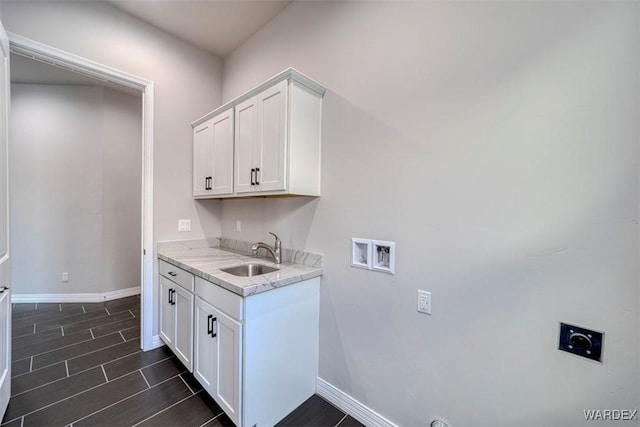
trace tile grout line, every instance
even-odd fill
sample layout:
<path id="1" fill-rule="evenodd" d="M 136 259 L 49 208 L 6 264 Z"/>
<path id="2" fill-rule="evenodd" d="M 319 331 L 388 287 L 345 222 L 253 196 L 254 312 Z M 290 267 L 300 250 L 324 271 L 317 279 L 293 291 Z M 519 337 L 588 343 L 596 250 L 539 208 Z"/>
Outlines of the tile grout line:
<path id="1" fill-rule="evenodd" d="M 202 427 L 211 422 L 212 421 L 213 421 L 220 417 L 225 413 L 223 412 L 215 416 L 208 420 L 199 427 Z"/>
<path id="2" fill-rule="evenodd" d="M 89 322 L 100 318 L 104 318 L 118 314 L 128 312 L 130 309 L 124 309 L 120 311 L 119 306 L 114 306 L 113 308 L 119 310 L 112 313 L 105 308 L 99 310 L 95 310 L 87 313 L 69 313 L 62 311 L 66 314 L 64 316 L 52 319 L 56 321 L 66 320 L 86 314 L 90 315 L 100 313 L 104 309 L 107 314 L 104 314 L 100 317 L 95 318 L 91 318 L 87 320 L 82 320 L 75 322 L 70 322 L 69 324 L 81 323 L 85 321 Z M 24 319 L 13 319 L 17 321 L 21 321 Z M 38 323 L 37 321 L 34 321 L 34 325 Z M 48 313 L 44 313 L 45 315 Z"/>
<path id="3" fill-rule="evenodd" d="M 108 316 L 109 315 L 110 317 L 111 314 L 107 308 L 106 307 L 104 308 Z"/>
<path id="4" fill-rule="evenodd" d="M 128 319 L 123 319 L 115 320 L 109 319 L 109 315 L 114 317 L 121 313 L 126 313 L 123 311 L 107 315 L 103 315 L 99 317 L 83 320 L 76 322 L 70 322 L 65 326 L 78 325 L 84 323 L 93 322 L 102 319 L 112 320 L 104 325 L 98 325 L 101 326 L 123 321 Z M 58 320 L 64 320 L 74 316 L 70 316 L 66 318 L 55 319 Z M 45 329 L 45 331 L 55 329 L 55 327 L 50 329 Z M 90 314 L 92 313 L 87 313 Z"/>
<path id="5" fill-rule="evenodd" d="M 162 362 L 164 362 L 174 357 L 175 356 L 170 356 L 166 358 L 153 363 L 140 368 L 137 370 L 145 369 L 152 366 L 156 365 Z M 114 381 L 132 373 L 137 371 L 132 371 L 121 375 L 112 379 L 111 381 Z M 183 373 L 182 371 L 181 373 L 175 375 L 179 375 Z M 166 381 L 165 379 L 163 382 Z"/>
<path id="6" fill-rule="evenodd" d="M 94 332 L 93 334 L 92 328 L 89 328 L 89 331 L 91 335 L 92 339 L 95 339 Z"/>
<path id="7" fill-rule="evenodd" d="M 86 356 L 86 355 L 97 352 L 119 345 L 124 342 L 119 342 L 100 349 L 94 350 L 90 352 L 77 355 L 67 360 L 71 360 Z M 50 367 L 57 364 L 62 361 L 58 361 L 47 365 L 43 366 L 36 369 L 33 372 L 46 368 Z M 134 354 L 141 350 L 136 351 L 128 354 L 118 358 L 113 360 L 116 360 Z M 17 375 L 11 378 L 17 378 L 24 375 L 28 374 L 29 372 L 23 374 Z M 79 373 L 93 368 L 97 366 L 94 366 L 78 372 Z M 28 359 L 26 358 L 22 358 L 18 361 Z M 83 341 L 84 342 L 91 341 L 89 340 Z M 31 356 L 32 359 L 35 356 Z"/>
<path id="8" fill-rule="evenodd" d="M 148 391 L 150 389 L 145 389 L 137 392 L 131 395 L 111 404 L 103 408 L 97 410 L 74 421 L 72 424 L 76 423 L 92 416 L 98 413 L 108 409 L 116 405 L 134 397 L 140 394 Z M 176 377 L 174 376 L 155 384 L 152 388 L 157 387 Z M 190 395 L 185 398 L 191 397 Z M 151 415 L 153 416 L 157 414 Z M 122 377 L 117 377 L 120 378 Z M 145 420 L 141 421 L 142 422 Z"/>
<path id="9" fill-rule="evenodd" d="M 62 308 L 61 304 L 57 304 L 59 305 L 59 312 L 62 312 Z"/>
<path id="10" fill-rule="evenodd" d="M 149 389 L 151 388 L 151 386 L 145 376 L 142 371 L 142 369 L 138 369 L 138 371 L 142 376 Z"/>
<path id="11" fill-rule="evenodd" d="M 72 377 L 79 374 L 84 373 L 92 369 L 98 368 L 95 366 L 90 368 L 78 372 L 73 374 L 68 375 L 70 376 L 68 377 L 64 377 L 56 379 L 44 384 L 39 385 L 30 389 L 26 390 L 11 396 L 11 398 L 13 398 L 38 389 L 66 379 L 67 378 Z M 35 371 L 32 372 L 36 372 L 39 370 L 45 368 L 40 368 Z M 54 366 L 55 364 L 53 365 L 49 365 L 48 367 Z M 19 376 L 16 376 L 18 377 L 14 377 L 14 378 L 18 378 Z M 21 376 L 27 374 L 22 374 Z M 62 362 L 57 362 L 60 363 Z"/>
<path id="12" fill-rule="evenodd" d="M 62 402 L 78 396 L 85 393 L 93 390 L 97 388 L 106 384 L 105 382 L 100 384 L 96 385 L 82 391 L 66 397 L 55 402 L 53 402 L 44 406 L 22 415 L 22 417 L 28 416 L 37 412 L 48 408 Z M 7 421 L 7 422 L 11 422 L 17 419 L 18 417 L 15 418 Z"/>
<path id="13" fill-rule="evenodd" d="M 132 426 L 132 427 L 136 427 L 143 423 L 160 414 L 170 409 L 188 399 L 193 397 L 194 395 L 190 396 L 188 396 L 181 400 L 171 405 L 152 415 L 140 421 Z"/>
<path id="14" fill-rule="evenodd" d="M 118 330 L 118 332 L 124 341 L 126 341 L 126 339 L 122 333 L 121 329 L 119 332 Z"/>
<path id="15" fill-rule="evenodd" d="M 92 353 L 113 347 L 122 344 L 121 342 L 91 352 L 78 355 L 73 357 L 67 360 L 73 360 L 87 355 Z M 141 350 L 136 350 L 136 351 L 117 357 L 108 363 L 119 360 L 137 353 L 141 353 Z M 33 372 L 43 369 L 48 368 L 61 362 L 56 362 L 33 370 Z M 12 379 L 21 377 L 30 373 L 32 371 L 17 375 L 13 376 L 12 375 Z M 97 366 L 93 366 L 77 372 L 78 373 L 84 372 Z M 25 360 L 34 356 L 32 356 L 17 360 L 20 361 Z M 166 360 L 172 356 L 168 356 L 161 360 Z M 129 342 L 140 337 L 133 337 Z M 157 361 L 153 364 L 158 363 Z"/>
<path id="16" fill-rule="evenodd" d="M 80 341 L 50 350 L 30 356 L 33 358 L 33 357 L 42 355 L 57 351 L 63 349 L 71 347 L 75 345 L 86 343 L 92 341 L 92 339 L 88 339 L 86 340 Z M 114 331 L 113 333 L 102 336 L 98 338 L 101 338 L 116 334 Z M 87 353 L 83 353 L 82 355 L 86 354 L 101 350 L 102 349 L 98 349 Z M 18 361 L 26 359 L 26 357 L 21 359 L 15 360 Z M 112 344 L 115 345 L 123 343 L 121 342 L 117 342 L 119 343 Z M 103 347 L 106 348 L 110 347 L 113 345 L 111 345 L 107 347 Z M 52 364 L 58 363 L 61 362 L 59 361 Z M 79 356 L 74 356 L 76 357 L 81 356 L 81 355 L 77 355 Z M 49 366 L 51 365 L 46 365 Z"/>
<path id="17" fill-rule="evenodd" d="M 340 424 L 347 418 L 347 414 L 345 412 L 345 414 L 342 418 L 335 426 L 335 427 L 339 427 Z"/>
<path id="18" fill-rule="evenodd" d="M 100 366 L 102 370 L 106 382 L 109 383 L 109 380 L 106 373 L 104 366 L 104 364 L 101 364 Z"/>
<path id="19" fill-rule="evenodd" d="M 21 427 L 25 426 L 24 425 L 24 421 L 25 417 L 23 415 L 21 418 Z"/>
<path id="20" fill-rule="evenodd" d="M 34 323 L 33 328 L 33 334 L 37 333 L 36 332 L 36 325 L 38 324 Z"/>
<path id="21" fill-rule="evenodd" d="M 30 361 L 30 363 L 29 372 L 33 372 L 33 358 L 35 357 L 31 356 Z"/>
<path id="22" fill-rule="evenodd" d="M 192 395 L 196 393 L 193 390 L 187 383 L 182 376 L 182 374 L 179 374 L 179 376 L 182 381 L 187 387 L 189 390 L 190 392 L 191 390 Z"/>
<path id="23" fill-rule="evenodd" d="M 63 361 L 65 362 L 65 364 L 67 379 L 70 375 L 69 374 L 68 362 L 67 360 Z"/>
<path id="24" fill-rule="evenodd" d="M 86 314 L 86 310 L 85 310 L 84 306 L 82 306 L 83 314 Z"/>
<path id="25" fill-rule="evenodd" d="M 64 327 L 62 326 L 60 326 L 62 335 L 63 338 L 65 336 L 64 331 Z"/>
<path id="26" fill-rule="evenodd" d="M 59 378 L 49 382 L 13 395 L 12 398 L 37 389 L 54 383 L 60 381 L 64 380 L 66 378 Z M 74 373 L 69 376 L 71 377 L 83 373 L 93 369 L 97 368 L 98 365 L 96 365 Z M 108 362 L 107 364 L 130 356 L 142 352 L 139 350 L 137 351 L 117 358 Z M 168 357 L 152 364 L 141 367 L 146 368 L 167 360 L 173 356 Z M 119 379 L 136 371 L 131 371 L 119 376 L 112 379 L 112 381 Z M 39 368 L 34 371 L 33 372 L 53 366 L 59 362 L 42 368 Z M 30 373 L 25 373 L 12 378 L 18 378 L 25 375 Z"/>
<path id="27" fill-rule="evenodd" d="M 129 310 L 129 312 L 133 317 L 134 319 L 136 317 L 132 311 L 133 310 Z"/>

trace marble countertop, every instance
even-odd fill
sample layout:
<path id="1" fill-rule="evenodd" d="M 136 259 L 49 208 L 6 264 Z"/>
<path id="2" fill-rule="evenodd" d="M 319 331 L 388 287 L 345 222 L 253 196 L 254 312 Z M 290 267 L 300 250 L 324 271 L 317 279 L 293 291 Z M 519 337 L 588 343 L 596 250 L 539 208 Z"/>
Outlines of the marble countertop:
<path id="1" fill-rule="evenodd" d="M 287 262 L 283 262 L 279 265 L 266 258 L 258 258 L 219 247 L 189 247 L 184 244 L 180 247 L 166 248 L 158 248 L 158 258 L 192 273 L 196 276 L 213 283 L 239 295 L 245 297 L 317 277 L 322 275 L 323 270 L 319 267 Z M 280 269 L 274 272 L 251 277 L 242 277 L 223 272 L 221 269 L 251 262 L 264 264 Z"/>

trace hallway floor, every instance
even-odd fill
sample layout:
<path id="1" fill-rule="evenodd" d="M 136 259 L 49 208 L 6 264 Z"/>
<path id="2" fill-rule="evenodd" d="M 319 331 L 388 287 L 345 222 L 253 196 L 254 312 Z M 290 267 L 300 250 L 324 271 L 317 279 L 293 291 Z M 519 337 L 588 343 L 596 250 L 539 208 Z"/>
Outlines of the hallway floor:
<path id="1" fill-rule="evenodd" d="M 13 304 L 12 347 L 12 395 L 2 426 L 168 426 L 232 426 L 234 425 L 166 346 L 143 353 L 140 349 L 140 300 L 138 295 L 102 303 L 42 304 Z M 363 425 L 316 395 L 308 400 L 281 421 L 277 426 L 358 427 Z"/>

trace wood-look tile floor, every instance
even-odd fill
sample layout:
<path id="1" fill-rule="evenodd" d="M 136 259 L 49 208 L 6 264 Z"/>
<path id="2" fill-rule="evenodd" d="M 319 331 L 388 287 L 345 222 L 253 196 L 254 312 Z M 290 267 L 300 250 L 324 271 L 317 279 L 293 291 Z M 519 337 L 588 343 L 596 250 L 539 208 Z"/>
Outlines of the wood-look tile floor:
<path id="1" fill-rule="evenodd" d="M 138 295 L 102 303 L 42 304 L 13 304 L 12 367 L 11 398 L 1 426 L 211 426 L 235 426 L 166 346 L 146 352 L 140 351 L 140 300 Z M 276 425 L 278 426 L 359 427 L 364 426 L 318 396 L 313 396 Z"/>

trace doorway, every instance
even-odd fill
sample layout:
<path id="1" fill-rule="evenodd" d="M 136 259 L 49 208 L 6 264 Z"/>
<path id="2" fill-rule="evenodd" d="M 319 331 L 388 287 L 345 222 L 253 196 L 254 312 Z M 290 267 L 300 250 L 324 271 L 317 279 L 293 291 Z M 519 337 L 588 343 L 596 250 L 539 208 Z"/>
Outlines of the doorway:
<path id="1" fill-rule="evenodd" d="M 9 37 L 11 53 L 19 55 L 39 61 L 98 80 L 108 85 L 115 85 L 135 91 L 142 96 L 142 167 L 141 234 L 140 239 L 142 248 L 140 273 L 141 293 L 141 348 L 146 351 L 161 345 L 159 338 L 153 332 L 153 303 L 154 299 L 153 262 L 153 123 L 153 82 L 135 76 L 77 56 L 35 41 L 14 34 L 8 33 Z"/>

